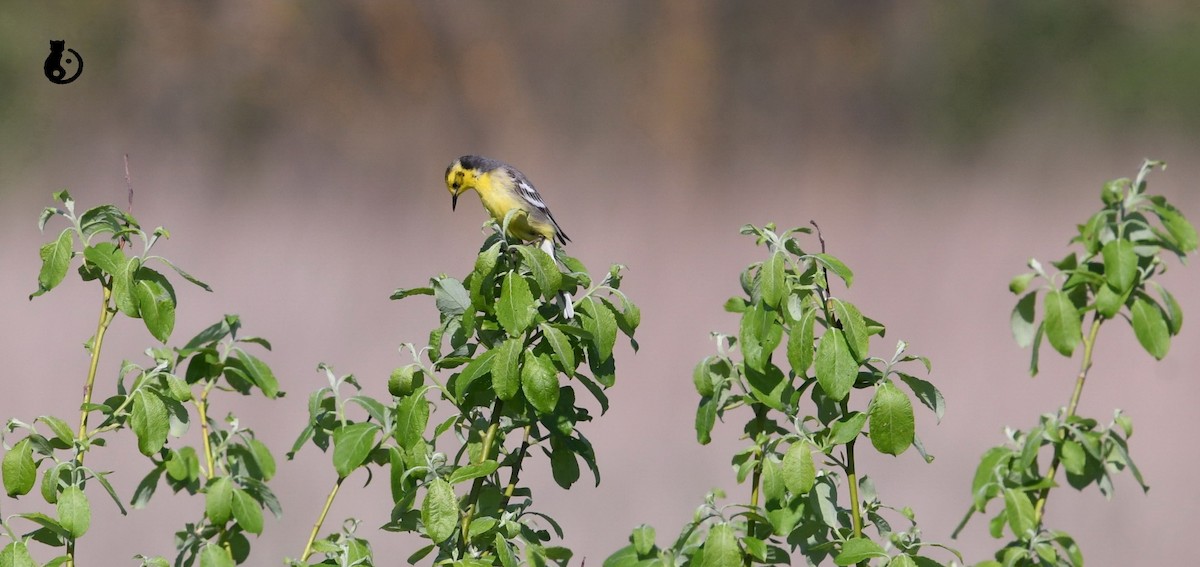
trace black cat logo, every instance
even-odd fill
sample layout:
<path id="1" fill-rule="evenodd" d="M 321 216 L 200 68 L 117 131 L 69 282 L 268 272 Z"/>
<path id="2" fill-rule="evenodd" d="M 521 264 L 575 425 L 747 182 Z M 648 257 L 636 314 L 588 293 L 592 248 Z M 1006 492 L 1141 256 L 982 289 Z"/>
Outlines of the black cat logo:
<path id="1" fill-rule="evenodd" d="M 80 55 L 74 49 L 66 48 L 65 50 L 70 52 L 74 56 L 77 63 L 77 69 L 75 73 L 67 79 L 66 74 L 66 69 L 62 66 L 65 44 L 65 40 L 50 40 L 50 53 L 44 63 L 44 73 L 47 79 L 56 84 L 67 84 L 72 82 L 77 79 L 82 72 L 83 68 L 83 61 Z M 73 61 L 68 58 L 65 62 L 69 64 Z"/>

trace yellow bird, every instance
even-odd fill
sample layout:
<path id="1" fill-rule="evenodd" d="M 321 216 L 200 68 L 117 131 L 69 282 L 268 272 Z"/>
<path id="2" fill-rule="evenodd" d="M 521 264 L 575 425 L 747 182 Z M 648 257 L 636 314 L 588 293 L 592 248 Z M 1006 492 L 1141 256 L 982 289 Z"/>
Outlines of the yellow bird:
<path id="1" fill-rule="evenodd" d="M 525 175 L 512 166 L 500 161 L 473 155 L 467 155 L 454 160 L 446 169 L 445 180 L 448 190 L 452 196 L 452 210 L 456 209 L 457 199 L 463 193 L 472 189 L 477 192 L 484 207 L 498 223 L 502 223 L 510 211 L 516 210 L 509 222 L 507 234 L 523 241 L 539 243 L 539 247 L 557 261 L 554 251 L 554 241 L 565 245 L 570 239 L 562 230 L 539 193 Z M 575 317 L 570 295 L 564 292 L 560 295 L 563 311 L 567 318 Z"/>

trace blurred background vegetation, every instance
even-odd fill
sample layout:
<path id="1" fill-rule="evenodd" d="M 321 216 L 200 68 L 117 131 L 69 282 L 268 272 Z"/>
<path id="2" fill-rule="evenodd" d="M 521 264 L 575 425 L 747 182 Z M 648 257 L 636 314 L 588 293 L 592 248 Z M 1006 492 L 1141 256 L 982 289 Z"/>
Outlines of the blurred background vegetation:
<path id="1" fill-rule="evenodd" d="M 1200 12 L 1189 1 L 1077 2 L 1018 1 L 969 3 L 705 2 L 343 2 L 10 3 L 0 24 L 0 117 L 6 134 L 0 140 L 7 178 L 41 167 L 42 144 L 86 132 L 101 133 L 116 143 L 155 137 L 185 147 L 212 176 L 246 175 L 281 153 L 317 173 L 336 163 L 376 171 L 446 159 L 441 140 L 462 136 L 484 147 L 519 147 L 536 156 L 563 147 L 571 158 L 597 149 L 700 175 L 720 175 L 732 161 L 786 160 L 811 147 L 916 151 L 956 160 L 980 156 L 994 139 L 1031 130 L 1045 134 L 1047 150 L 1062 142 L 1052 133 L 1086 128 L 1104 139 L 1164 131 L 1194 143 L 1200 130 Z M 31 68 L 51 29 L 85 47 L 87 97 L 49 96 Z"/>
<path id="2" fill-rule="evenodd" d="M 178 333 L 189 335 L 227 312 L 241 313 L 249 333 L 269 337 L 277 349 L 268 359 L 292 396 L 270 405 L 233 408 L 280 454 L 304 423 L 304 393 L 321 385 L 312 369 L 322 360 L 357 376 L 379 396 L 402 341 L 421 341 L 437 317 L 431 306 L 387 302 L 393 288 L 421 285 L 434 273 L 466 274 L 479 243 L 483 211 L 468 205 L 452 215 L 441 177 L 452 158 L 474 152 L 514 163 L 532 178 L 574 240 L 569 250 L 596 271 L 615 261 L 632 266 L 623 288 L 645 310 L 636 357 L 626 349 L 610 413 L 588 427 L 605 477 L 601 487 L 557 491 L 546 472 L 529 467 L 540 507 L 561 521 L 576 555 L 598 563 L 641 521 L 655 523 L 662 538 L 684 523 L 712 486 L 739 493 L 727 466 L 739 432 L 720 430 L 712 448 L 694 443 L 691 367 L 711 351 L 708 330 L 735 330 L 737 320 L 719 309 L 758 250 L 735 233 L 746 222 L 799 226 L 817 219 L 834 253 L 856 269 L 850 299 L 934 361 L 934 377 L 948 399 L 947 424 L 918 423 L 918 431 L 938 460 L 928 466 L 909 456 L 864 462 L 888 502 L 914 506 L 930 539 L 944 540 L 967 506 L 970 477 L 981 451 L 999 441 L 1005 424 L 1024 428 L 1068 399 L 1071 361 L 1045 361 L 1038 380 L 1026 380 L 1027 354 L 1013 346 L 1006 324 L 1013 300 L 1004 287 L 1029 257 L 1060 258 L 1073 225 L 1092 213 L 1102 181 L 1133 174 L 1144 156 L 1168 160 L 1170 169 L 1151 178 L 1152 191 L 1165 193 L 1195 222 L 1200 216 L 1200 11 L 1191 0 L 914 2 L 666 1 L 263 1 L 89 2 L 0 0 L 0 306 L 0 347 L 12 380 L 0 396 L 0 418 L 73 413 L 83 357 L 73 348 L 93 332 L 94 291 L 75 282 L 29 303 L 38 267 L 36 216 L 54 190 L 69 188 L 82 207 L 126 200 L 122 154 L 130 154 L 137 218 L 175 234 L 161 252 L 214 286 L 215 294 L 180 289 Z M 1130 481 L 1110 504 L 1093 493 L 1054 495 L 1049 520 L 1077 535 L 1087 556 L 1102 565 L 1167 564 L 1189 552 L 1191 511 L 1200 500 L 1191 471 L 1200 458 L 1170 437 L 1200 398 L 1195 330 L 1186 326 L 1167 360 L 1153 365 L 1128 333 L 1105 336 L 1082 411 L 1100 418 L 1123 406 L 1139 426 L 1132 450 L 1153 489 L 1146 497 Z M 254 564 L 298 553 L 331 474 L 327 455 L 303 452 L 275 481 L 289 517 L 267 527 Z M 171 554 L 170 532 L 183 520 L 177 509 L 161 504 L 117 521 L 100 523 L 81 549 L 89 564 L 112 564 L 139 552 Z M 63 39 L 86 60 L 81 79 L 66 86 L 46 82 L 41 67 L 51 39 Z M 375 484 L 340 496 L 332 515 L 365 517 L 364 531 L 383 523 L 388 512 Z M 118 320 L 104 363 L 139 357 L 152 338 Z M 1200 310 L 1195 274 L 1183 268 L 1165 278 L 1187 313 Z M 973 561 L 989 557 L 995 545 L 981 524 L 957 543 Z M 119 490 L 128 495 L 142 474 L 117 457 L 96 456 L 97 467 L 108 458 Z M 377 549 L 407 557 L 409 543 L 371 532 Z M 112 455 L 136 455 L 136 448 L 115 446 Z"/>

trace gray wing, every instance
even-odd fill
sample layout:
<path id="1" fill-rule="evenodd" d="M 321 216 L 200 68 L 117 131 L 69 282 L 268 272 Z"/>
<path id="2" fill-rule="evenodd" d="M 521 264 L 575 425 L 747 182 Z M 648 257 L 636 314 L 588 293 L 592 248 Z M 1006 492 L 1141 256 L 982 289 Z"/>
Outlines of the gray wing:
<path id="1" fill-rule="evenodd" d="M 563 231 L 558 223 L 545 203 L 543 198 L 529 180 L 520 172 L 514 169 L 509 169 L 516 181 L 516 188 L 519 195 L 527 202 L 547 217 L 555 228 L 556 234 L 561 244 L 565 245 L 570 239 Z"/>

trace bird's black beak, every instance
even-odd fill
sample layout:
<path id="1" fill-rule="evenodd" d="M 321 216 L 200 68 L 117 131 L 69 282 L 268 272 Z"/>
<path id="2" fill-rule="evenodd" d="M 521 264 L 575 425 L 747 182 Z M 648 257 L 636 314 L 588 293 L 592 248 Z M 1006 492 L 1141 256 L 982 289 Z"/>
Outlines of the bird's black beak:
<path id="1" fill-rule="evenodd" d="M 456 208 L 456 204 L 459 194 L 457 193 L 453 193 L 452 196 L 452 210 L 453 212 Z"/>

